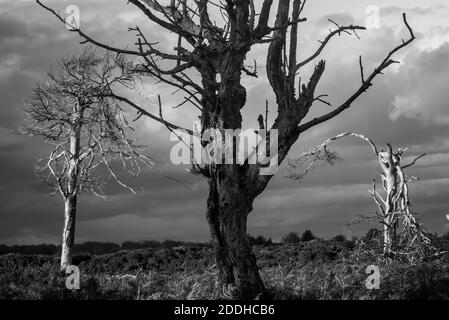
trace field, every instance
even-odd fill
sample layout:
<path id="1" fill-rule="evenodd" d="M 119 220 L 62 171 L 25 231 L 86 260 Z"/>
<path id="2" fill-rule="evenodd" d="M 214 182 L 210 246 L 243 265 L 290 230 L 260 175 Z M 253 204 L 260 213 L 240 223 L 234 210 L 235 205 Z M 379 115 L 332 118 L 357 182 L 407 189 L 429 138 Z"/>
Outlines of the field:
<path id="1" fill-rule="evenodd" d="M 0 299 L 215 299 L 219 299 L 221 294 L 217 279 L 217 271 L 213 257 L 213 251 L 210 247 L 191 244 L 177 247 L 132 249 L 99 255 L 79 254 L 74 258 L 74 264 L 79 266 L 81 274 L 81 290 L 70 291 L 65 288 L 65 276 L 58 271 L 58 255 L 44 255 L 12 253 L 0 255 Z M 437 257 L 414 262 L 397 259 L 386 261 L 377 253 L 377 242 L 369 239 L 359 239 L 348 241 L 342 238 L 331 240 L 316 240 L 292 244 L 279 244 L 259 245 L 253 246 L 267 291 L 272 299 L 297 299 L 301 300 L 320 299 L 449 299 L 449 256 L 443 253 Z M 380 289 L 367 290 L 365 283 L 368 276 L 365 269 L 370 265 L 377 265 L 380 270 Z M 448 249 L 449 236 L 439 237 L 439 244 L 442 249 Z"/>

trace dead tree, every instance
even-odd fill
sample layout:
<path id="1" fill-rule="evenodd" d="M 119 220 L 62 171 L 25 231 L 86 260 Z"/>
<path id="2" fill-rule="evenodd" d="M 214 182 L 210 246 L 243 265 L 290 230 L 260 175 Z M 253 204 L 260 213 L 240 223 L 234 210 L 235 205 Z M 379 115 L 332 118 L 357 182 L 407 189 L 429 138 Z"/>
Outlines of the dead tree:
<path id="1" fill-rule="evenodd" d="M 337 158 L 336 154 L 328 149 L 329 145 L 334 141 L 338 140 L 345 137 L 354 137 L 362 140 L 369 144 L 377 159 L 381 168 L 380 172 L 382 184 L 385 193 L 383 197 L 377 190 L 375 180 L 373 180 L 373 186 L 370 193 L 378 208 L 376 212 L 379 221 L 383 226 L 383 252 L 385 256 L 390 257 L 397 252 L 400 247 L 412 248 L 414 246 L 421 247 L 430 245 L 431 241 L 431 237 L 418 221 L 417 214 L 411 211 L 411 204 L 409 198 L 408 183 L 418 179 L 413 176 L 406 176 L 404 170 L 412 166 L 420 159 L 426 155 L 424 154 L 420 155 L 411 161 L 411 163 L 404 165 L 401 162 L 403 153 L 410 148 L 400 148 L 393 150 L 392 146 L 388 143 L 386 151 L 380 150 L 372 140 L 360 134 L 350 133 L 343 133 L 327 140 L 323 143 L 290 163 L 292 167 L 297 168 L 305 166 L 305 170 L 299 174 L 293 174 L 292 177 L 300 179 L 309 173 L 317 164 L 321 162 L 333 164 Z"/>
<path id="2" fill-rule="evenodd" d="M 431 238 L 418 221 L 416 214 L 411 211 L 411 204 L 409 198 L 408 183 L 418 179 L 413 176 L 407 176 L 403 170 L 414 165 L 418 159 L 422 158 L 425 154 L 418 156 L 410 163 L 405 165 L 401 164 L 402 155 L 409 148 L 399 148 L 395 150 L 388 143 L 386 151 L 381 150 L 378 154 L 378 160 L 382 169 L 381 176 L 382 185 L 385 192 L 383 199 L 376 189 L 376 182 L 373 180 L 373 188 L 371 194 L 379 210 L 378 212 L 384 223 L 384 255 L 392 256 L 403 244 L 410 248 L 415 245 L 419 247 L 431 244 Z M 401 228 L 399 235 L 398 234 L 398 228 Z"/>
<path id="3" fill-rule="evenodd" d="M 276 157 L 279 164 L 283 161 L 292 146 L 305 131 L 335 117 L 347 109 L 365 92 L 372 86 L 373 80 L 395 62 L 392 58 L 394 54 L 411 43 L 416 38 L 404 15 L 403 19 L 410 36 L 389 52 L 371 73 L 365 75 L 360 58 L 361 82 L 352 95 L 328 113 L 308 121 L 303 121 L 315 102 L 325 102 L 325 95 L 317 94 L 316 89 L 325 69 L 325 60 L 320 60 L 316 65 L 308 82 L 301 83 L 300 76 L 305 66 L 315 61 L 335 36 L 356 34 L 366 28 L 362 26 L 351 25 L 343 26 L 331 21 L 333 28 L 312 54 L 302 59 L 298 59 L 298 25 L 306 21 L 302 16 L 306 1 L 296 0 L 277 1 L 277 12 L 274 26 L 269 25 L 273 0 L 256 1 L 252 0 L 201 0 L 189 2 L 185 0 L 158 1 L 154 0 L 129 0 L 128 2 L 140 10 L 151 22 L 179 36 L 172 52 L 164 52 L 158 48 L 157 43 L 152 43 L 138 26 L 129 29 L 136 34 L 135 48 L 120 49 L 93 38 L 77 27 L 72 30 L 80 36 L 83 42 L 89 42 L 108 50 L 134 57 L 140 61 L 134 72 L 152 77 L 172 87 L 185 98 L 178 106 L 192 104 L 199 112 L 203 131 L 211 128 L 221 130 L 242 128 L 242 110 L 246 104 L 246 90 L 242 83 L 243 76 L 257 77 L 257 64 L 252 67 L 247 65 L 246 56 L 256 44 L 268 44 L 266 60 L 267 78 L 276 96 L 277 116 L 270 129 L 278 130 L 278 154 L 272 156 Z M 258 174 L 265 164 L 213 164 L 194 164 L 192 172 L 206 176 L 209 183 L 209 193 L 207 203 L 207 218 L 214 247 L 217 265 L 220 271 L 220 279 L 227 292 L 234 292 L 233 297 L 253 298 L 265 292 L 255 259 L 247 240 L 246 223 L 255 198 L 264 191 L 272 176 Z M 123 97 L 117 97 L 137 109 L 139 113 L 165 124 L 161 110 L 159 115 L 151 114 L 135 102 Z M 44 8 L 56 16 L 61 22 L 65 21 L 55 10 L 37 1 Z"/>
<path id="4" fill-rule="evenodd" d="M 111 95 L 112 89 L 118 85 L 132 86 L 134 77 L 124 71 L 123 65 L 127 63 L 122 57 L 112 58 L 110 54 L 100 57 L 91 49 L 86 49 L 81 55 L 63 59 L 54 72 L 49 72 L 45 80 L 36 85 L 26 102 L 26 120 L 21 129 L 22 134 L 39 137 L 49 144 L 53 146 L 49 156 L 37 162 L 36 171 L 43 180 L 48 184 L 51 194 L 60 193 L 64 200 L 65 205 L 61 260 L 60 266 L 63 271 L 71 263 L 75 233 L 75 222 L 78 197 L 80 193 L 87 192 L 103 197 L 102 186 L 108 181 L 104 174 L 104 168 L 114 180 L 134 193 L 133 188 L 121 180 L 116 172 L 114 161 L 119 160 L 125 170 L 137 176 L 142 165 L 151 167 L 154 163 L 150 158 L 139 153 L 142 148 L 127 136 L 130 128 L 128 124 L 121 106 Z"/>

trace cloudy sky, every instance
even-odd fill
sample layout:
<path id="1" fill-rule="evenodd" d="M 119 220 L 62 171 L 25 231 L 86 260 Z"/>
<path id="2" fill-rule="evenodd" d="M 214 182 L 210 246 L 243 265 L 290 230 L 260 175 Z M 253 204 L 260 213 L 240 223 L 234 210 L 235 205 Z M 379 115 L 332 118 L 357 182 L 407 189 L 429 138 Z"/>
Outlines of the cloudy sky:
<path id="1" fill-rule="evenodd" d="M 441 233 L 449 231 L 449 223 L 445 218 L 449 211 L 449 62 L 449 7 L 446 0 L 342 0 L 338 1 L 314 0 L 307 4 L 304 14 L 309 20 L 300 26 L 300 59 L 310 55 L 331 27 L 328 18 L 343 24 L 351 23 L 370 26 L 369 30 L 360 33 L 361 39 L 344 35 L 333 40 L 322 55 L 327 60 L 327 69 L 317 91 L 327 95 L 334 106 L 342 102 L 359 86 L 358 56 L 362 55 L 366 70 L 374 68 L 383 57 L 407 35 L 402 22 L 401 12 L 406 12 L 418 40 L 396 56 L 401 62 L 376 79 L 371 90 L 340 116 L 303 134 L 291 152 L 292 157 L 328 138 L 342 132 L 351 131 L 367 135 L 379 144 L 390 142 L 396 146 L 415 146 L 410 156 L 425 152 L 429 155 L 408 172 L 422 179 L 411 186 L 412 205 L 430 231 Z M 32 1 L 22 0 L 0 0 L 0 244 L 59 242 L 63 216 L 63 203 L 59 197 L 49 197 L 43 184 L 38 181 L 33 172 L 33 165 L 37 158 L 44 156 L 49 147 L 37 140 L 13 134 L 23 117 L 23 99 L 34 85 L 61 57 L 76 53 L 82 48 L 78 37 Z M 138 177 L 127 182 L 144 189 L 135 195 L 112 184 L 108 189 L 108 201 L 88 195 L 81 197 L 77 220 L 76 236 L 78 242 L 89 240 L 122 242 L 126 240 L 175 239 L 201 241 L 209 239 L 205 216 L 206 184 L 203 180 L 189 176 L 184 169 L 170 164 L 169 154 L 172 144 L 164 127 L 143 118 L 137 125 L 138 138 L 148 146 L 147 153 L 165 163 L 158 171 L 147 170 Z M 316 235 L 327 238 L 339 234 L 356 234 L 368 230 L 370 223 L 349 228 L 344 226 L 359 215 L 373 212 L 375 208 L 368 192 L 372 179 L 377 177 L 377 163 L 364 143 L 349 139 L 335 144 L 333 148 L 344 159 L 332 167 L 320 167 L 300 183 L 284 178 L 289 173 L 285 168 L 280 170 L 267 189 L 256 201 L 248 223 L 249 232 L 279 239 L 287 232 L 311 229 Z M 134 46 L 135 38 L 127 27 L 140 25 L 151 41 L 159 42 L 159 49 L 172 50 L 174 37 L 148 22 L 138 10 L 124 0 L 49 0 L 43 1 L 64 13 L 67 6 L 76 5 L 80 11 L 80 24 L 87 34 L 119 47 Z M 266 99 L 270 101 L 270 122 L 275 118 L 274 97 L 269 87 L 264 70 L 266 47 L 258 45 L 248 57 L 248 61 L 258 60 L 259 79 L 243 79 L 248 91 L 248 102 L 244 112 L 246 127 L 253 127 Z M 159 92 L 163 97 L 167 119 L 191 128 L 196 115 L 194 108 L 188 106 L 175 110 L 170 107 L 178 103 L 169 88 L 146 81 L 136 96 L 137 100 L 146 101 L 148 110 L 158 110 L 154 98 Z M 315 116 L 329 111 L 331 106 L 316 104 L 310 116 Z M 164 178 L 163 173 L 184 181 L 189 185 Z M 300 76 L 307 80 L 310 69 Z"/>

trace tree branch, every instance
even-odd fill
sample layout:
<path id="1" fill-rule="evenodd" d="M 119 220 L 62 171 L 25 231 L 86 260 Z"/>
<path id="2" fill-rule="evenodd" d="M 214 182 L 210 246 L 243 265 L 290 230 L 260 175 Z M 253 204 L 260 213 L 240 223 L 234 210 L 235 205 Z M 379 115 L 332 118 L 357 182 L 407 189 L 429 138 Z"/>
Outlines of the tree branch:
<path id="1" fill-rule="evenodd" d="M 327 114 L 320 117 L 315 118 L 308 122 L 299 126 L 300 133 L 307 130 L 312 127 L 322 123 L 338 115 L 343 111 L 350 107 L 352 103 L 368 89 L 372 84 L 372 82 L 377 75 L 382 74 L 382 71 L 389 67 L 390 65 L 398 62 L 391 59 L 391 58 L 396 52 L 405 47 L 415 40 L 414 34 L 407 21 L 405 13 L 403 15 L 403 20 L 409 31 L 410 35 L 409 40 L 403 42 L 392 50 L 386 57 L 372 73 L 364 81 L 358 90 L 345 102 L 333 111 Z"/>
<path id="2" fill-rule="evenodd" d="M 172 129 L 183 130 L 187 132 L 192 135 L 193 135 L 193 131 L 188 129 L 183 128 L 166 121 L 161 118 L 156 116 L 139 106 L 138 105 L 127 98 L 118 95 L 114 93 L 110 93 L 105 95 L 106 96 L 111 97 L 117 100 L 125 103 L 137 110 L 140 115 L 144 115 Z"/>
<path id="3" fill-rule="evenodd" d="M 300 69 L 302 67 L 312 61 L 320 55 L 323 50 L 329 42 L 335 35 L 339 35 L 339 37 L 342 32 L 348 33 L 348 31 L 352 31 L 355 33 L 356 30 L 366 30 L 366 28 L 361 26 L 356 26 L 352 25 L 346 26 L 340 26 L 337 24 L 338 28 L 335 30 L 330 32 L 328 36 L 322 41 L 320 41 L 321 44 L 315 53 L 313 54 L 308 58 L 301 62 L 296 66 L 296 70 Z"/>
<path id="4" fill-rule="evenodd" d="M 112 52 L 136 56 L 142 56 L 142 53 L 135 51 L 117 48 L 110 46 L 95 40 L 90 37 L 86 34 L 80 29 L 78 28 L 74 28 L 76 29 L 72 29 L 69 31 L 75 32 L 81 37 L 85 40 L 81 42 L 83 44 L 87 42 L 91 43 L 94 45 Z M 62 16 L 57 12 L 53 9 L 43 4 L 40 0 L 36 0 L 36 3 L 46 10 L 50 12 L 52 14 L 59 20 L 63 23 L 65 24 L 66 22 Z M 151 53 L 146 53 L 149 54 Z"/>

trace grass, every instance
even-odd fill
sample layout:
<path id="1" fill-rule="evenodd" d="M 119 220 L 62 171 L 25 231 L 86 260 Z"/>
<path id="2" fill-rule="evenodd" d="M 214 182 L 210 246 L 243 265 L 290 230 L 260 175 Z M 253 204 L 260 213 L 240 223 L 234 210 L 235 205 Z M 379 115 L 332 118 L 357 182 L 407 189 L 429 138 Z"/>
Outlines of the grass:
<path id="1" fill-rule="evenodd" d="M 10 254 L 0 256 L 0 299 L 145 299 L 149 300 L 168 299 L 220 299 L 220 287 L 218 283 L 218 271 L 213 260 L 213 251 L 209 248 L 199 248 L 191 247 L 184 250 L 174 249 L 145 249 L 122 251 L 112 254 L 93 256 L 78 256 L 75 260 L 81 271 L 81 290 L 70 291 L 65 288 L 65 276 L 58 271 L 58 258 L 54 256 Z M 423 262 L 385 261 L 373 250 L 362 249 L 350 241 L 327 241 L 317 240 L 310 243 L 262 246 L 254 248 L 258 261 L 262 278 L 272 299 L 297 300 L 332 299 L 344 300 L 363 299 L 449 299 L 449 259 L 444 255 L 437 259 Z M 379 290 L 368 290 L 364 284 L 368 276 L 365 272 L 368 265 L 378 265 L 381 277 Z"/>

